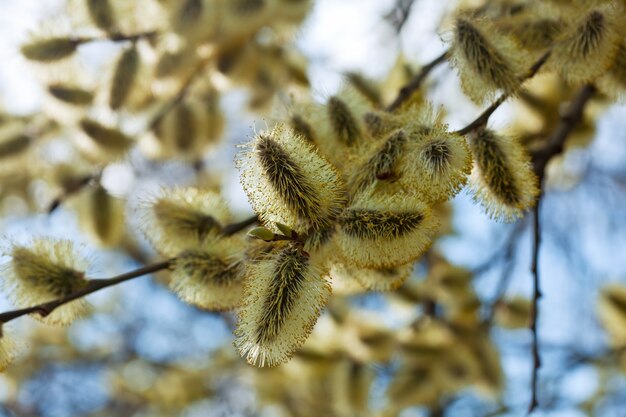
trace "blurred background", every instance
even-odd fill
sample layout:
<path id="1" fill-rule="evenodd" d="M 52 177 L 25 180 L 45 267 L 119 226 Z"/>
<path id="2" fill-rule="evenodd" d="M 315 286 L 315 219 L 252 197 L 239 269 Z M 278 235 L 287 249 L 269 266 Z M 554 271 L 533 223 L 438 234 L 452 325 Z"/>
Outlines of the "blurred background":
<path id="1" fill-rule="evenodd" d="M 140 278 L 89 296 L 94 313 L 66 328 L 49 328 L 26 317 L 12 323 L 10 329 L 30 345 L 24 355 L 0 376 L 0 416 L 253 416 L 304 415 L 261 400 L 258 384 L 277 384 L 274 374 L 249 368 L 232 347 L 234 316 L 203 311 L 183 303 L 163 285 L 167 277 L 158 275 Z M 539 336 L 543 365 L 540 371 L 540 407 L 536 416 L 623 416 L 626 409 L 626 381 L 616 362 L 601 366 L 609 345 L 597 313 L 599 290 L 611 282 L 626 284 L 626 105 L 593 102 L 585 115 L 589 122 L 577 133 L 581 144 L 573 143 L 549 167 L 549 180 L 541 212 L 544 236 L 540 259 L 543 297 L 540 302 Z M 48 216 L 45 212 L 56 191 L 42 182 L 28 183 L 27 198 L 2 191 L 0 232 L 5 241 L 24 241 L 39 235 L 67 238 L 81 243 L 92 261 L 91 277 L 108 277 L 130 270 L 156 256 L 137 227 L 137 205 L 164 186 L 219 181 L 238 219 L 252 214 L 234 167 L 235 148 L 274 121 L 286 101 L 261 114 L 248 107 L 249 89 L 236 86 L 223 90 L 219 102 L 227 122 L 223 142 L 203 156 L 201 173 L 186 161 L 151 161 L 135 151 L 125 160 L 110 164 L 102 171 L 102 184 L 111 195 L 125 199 L 130 243 L 110 250 L 97 246 L 81 230 L 77 209 L 69 200 Z M 458 4 L 454 1 L 416 0 L 318 0 L 296 33 L 293 48 L 307 59 L 306 72 L 314 97 L 320 100 L 339 90 L 350 72 L 374 80 L 384 80 L 400 60 L 414 70 L 443 53 L 450 35 L 450 14 Z M 453 200 L 451 220 L 454 231 L 438 240 L 436 248 L 447 261 L 472 273 L 473 286 L 480 300 L 487 302 L 504 293 L 507 299 L 531 297 L 531 216 L 510 225 L 491 221 L 464 191 Z M 51 15 L 62 26 L 67 8 L 64 0 L 0 0 L 0 98 L 3 113 L 25 117 L 42 111 L 50 104 L 37 72 L 20 54 L 19 49 L 33 31 L 45 30 Z M 445 398 L 443 408 L 417 404 L 401 410 L 400 417 L 435 415 L 466 416 L 516 416 L 525 413 L 530 398 L 531 334 L 526 328 L 508 329 L 493 326 L 490 335 L 500 355 L 505 380 L 501 396 L 488 395 L 470 387 Z M 456 73 L 445 65 L 435 68 L 423 89 L 428 99 L 445 109 L 446 120 L 453 129 L 463 127 L 482 110 L 463 96 Z M 422 313 L 420 308 L 403 306 L 378 292 L 348 296 L 345 302 L 365 317 L 400 330 Z M 393 359 L 386 364 L 366 363 L 371 379 L 366 400 L 369 411 L 360 415 L 383 415 L 387 391 L 400 364 Z M 119 53 L 120 44 L 99 43 L 80 50 L 82 65 L 97 75 L 109 58 Z M 514 100 L 500 108 L 489 123 L 497 129 L 533 121 Z M 54 142 L 47 155 L 53 160 L 66 158 L 70 149 Z M 418 264 L 409 281 L 417 285 L 429 274 L 426 265 Z M 315 332 L 323 334 L 328 312 L 321 319 Z M 291 365 L 309 379 L 323 378 Z M 8 301 L 0 300 L 1 311 L 13 309 Z"/>

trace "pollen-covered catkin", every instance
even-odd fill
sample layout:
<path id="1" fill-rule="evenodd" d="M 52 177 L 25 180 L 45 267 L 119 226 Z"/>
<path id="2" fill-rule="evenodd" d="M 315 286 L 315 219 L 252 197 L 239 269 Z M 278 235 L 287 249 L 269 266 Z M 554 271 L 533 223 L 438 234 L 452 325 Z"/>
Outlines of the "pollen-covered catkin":
<path id="1" fill-rule="evenodd" d="M 317 266 L 311 264 L 309 258 L 297 244 L 288 243 L 265 258 L 247 265 L 244 301 L 240 312 L 235 344 L 240 353 L 251 364 L 258 366 L 275 366 L 288 360 L 307 339 L 330 295 L 331 287 L 323 273 Z"/>
<path id="2" fill-rule="evenodd" d="M 245 250 L 245 242 L 243 237 L 233 236 L 207 241 L 195 248 L 186 250 L 179 254 L 174 261 L 174 267 L 171 275 L 170 288 L 185 302 L 210 311 L 226 311 L 237 307 L 243 299 L 243 277 L 244 267 L 242 254 Z"/>
<path id="3" fill-rule="evenodd" d="M 111 109 L 116 110 L 121 107 L 129 96 L 138 75 L 140 63 L 140 59 L 136 44 L 134 43 L 122 52 L 115 66 L 111 82 L 109 96 L 109 105 Z"/>
<path id="4" fill-rule="evenodd" d="M 343 185 L 334 167 L 317 152 L 315 148 L 302 137 L 292 130 L 279 125 L 271 131 L 259 134 L 239 156 L 238 164 L 241 174 L 241 182 L 255 211 L 266 226 L 274 230 L 276 222 L 282 223 L 301 233 L 307 232 L 309 228 L 320 229 L 327 227 L 340 212 L 345 202 Z"/>
<path id="5" fill-rule="evenodd" d="M 155 249 L 165 256 L 175 256 L 184 250 L 196 248 L 204 242 L 220 235 L 222 226 L 231 222 L 231 215 L 226 203 L 218 193 L 191 187 L 185 188 L 163 189 L 158 196 L 144 203 L 142 209 L 142 230 Z"/>
<path id="6" fill-rule="evenodd" d="M 459 74 L 463 91 L 474 101 L 479 104 L 493 97 L 496 90 L 500 89 L 507 93 L 513 93 L 519 88 L 521 77 L 524 73 L 524 53 L 508 36 L 494 29 L 490 23 L 485 20 L 471 20 L 467 18 L 459 17 L 456 22 L 453 41 L 451 47 L 451 59 Z"/>
<path id="7" fill-rule="evenodd" d="M 394 268 L 408 263 L 416 259 L 430 246 L 432 237 L 437 229 L 438 223 L 429 207 L 415 198 L 401 195 L 391 196 L 370 195 L 356 201 L 342 213 L 339 219 L 340 228 L 336 236 L 337 243 L 341 250 L 346 263 L 355 265 L 362 268 Z"/>
<path id="8" fill-rule="evenodd" d="M 498 135 L 491 131 L 484 129 L 472 136 L 469 143 L 474 159 L 474 166 L 470 179 L 470 183 L 475 200 L 479 201 L 490 216 L 496 219 L 507 221 L 512 221 L 522 216 L 524 212 L 535 205 L 539 190 L 536 177 L 533 171 L 529 155 L 518 141 L 512 138 Z"/>
<path id="9" fill-rule="evenodd" d="M 573 84 L 581 84 L 593 81 L 604 74 L 611 65 L 623 36 L 621 30 L 614 14 L 618 13 L 610 7 L 605 7 L 592 10 L 583 17 L 579 22 L 564 33 L 555 46 L 551 60 L 551 67 L 559 72 L 566 81 Z"/>
<path id="10" fill-rule="evenodd" d="M 64 297 L 85 287 L 88 282 L 85 278 L 87 263 L 77 252 L 69 240 L 36 239 L 30 246 L 13 245 L 7 254 L 12 258 L 2 266 L 2 274 L 4 278 L 3 286 L 16 306 L 31 306 Z M 35 313 L 33 317 L 48 324 L 69 325 L 73 320 L 86 314 L 89 306 L 85 300 L 79 299 L 63 305 L 44 318 Z"/>
<path id="11" fill-rule="evenodd" d="M 372 291 L 390 291 L 396 289 L 406 281 L 412 273 L 413 267 L 412 263 L 393 268 L 372 269 L 368 268 L 359 268 L 339 263 L 334 263 L 330 269 L 329 274 L 334 283 L 335 278 L 341 281 L 355 280 L 365 289 Z"/>

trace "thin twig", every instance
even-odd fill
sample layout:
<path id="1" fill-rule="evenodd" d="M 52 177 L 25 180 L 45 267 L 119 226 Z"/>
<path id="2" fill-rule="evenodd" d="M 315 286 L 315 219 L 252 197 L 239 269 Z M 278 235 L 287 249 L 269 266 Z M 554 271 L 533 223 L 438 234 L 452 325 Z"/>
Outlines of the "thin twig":
<path id="1" fill-rule="evenodd" d="M 542 294 L 540 288 L 539 259 L 541 240 L 541 233 L 540 210 L 544 188 L 545 172 L 548 162 L 563 151 L 565 140 L 582 119 L 585 106 L 596 92 L 596 87 L 589 83 L 580 90 L 563 115 L 557 127 L 542 149 L 533 153 L 533 159 L 534 169 L 540 185 L 540 195 L 534 210 L 533 239 L 533 247 L 531 271 L 533 275 L 533 289 L 532 312 L 530 329 L 533 337 L 532 350 L 533 362 L 531 388 L 531 399 L 528 410 L 529 415 L 538 407 L 538 372 L 541 366 L 538 332 L 538 304 Z"/>
<path id="2" fill-rule="evenodd" d="M 409 100 L 412 96 L 420 87 L 422 83 L 431 71 L 440 64 L 446 61 L 448 57 L 448 51 L 446 51 L 429 63 L 422 67 L 419 73 L 414 76 L 399 92 L 395 100 L 387 107 L 387 111 L 391 112 L 401 107 L 405 102 Z"/>
<path id="3" fill-rule="evenodd" d="M 456 134 L 465 135 L 486 125 L 490 117 L 513 93 L 504 93 L 500 96 L 472 122 L 463 128 L 457 131 Z M 527 73 L 520 80 L 520 84 L 533 77 L 547 61 L 551 54 L 551 50 L 548 50 L 533 64 Z"/>
<path id="4" fill-rule="evenodd" d="M 233 223 L 226 226 L 222 229 L 222 235 L 230 236 L 243 230 L 248 227 L 254 225 L 260 221 L 256 215 L 237 223 Z"/>
<path id="5" fill-rule="evenodd" d="M 70 302 L 100 290 L 126 281 L 162 270 L 167 269 L 171 266 L 173 260 L 168 260 L 140 268 L 109 279 L 97 279 L 89 280 L 86 286 L 82 289 L 59 299 L 50 301 L 26 308 L 7 312 L 0 314 L 0 323 L 3 324 L 25 315 L 36 313 L 43 317 L 46 317 L 59 307 Z"/>

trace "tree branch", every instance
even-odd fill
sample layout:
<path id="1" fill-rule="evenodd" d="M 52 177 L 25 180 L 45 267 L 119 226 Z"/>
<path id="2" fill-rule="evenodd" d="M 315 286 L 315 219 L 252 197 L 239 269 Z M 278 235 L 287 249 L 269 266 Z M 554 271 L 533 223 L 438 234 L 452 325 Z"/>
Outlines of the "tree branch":
<path id="1" fill-rule="evenodd" d="M 420 87 L 422 83 L 431 71 L 440 64 L 446 61 L 448 57 L 448 51 L 446 51 L 429 63 L 422 67 L 419 73 L 414 76 L 399 92 L 397 98 L 385 109 L 390 112 L 391 112 L 401 107 L 405 102 L 409 100 L 412 96 Z"/>
<path id="2" fill-rule="evenodd" d="M 540 211 L 544 187 L 545 172 L 548 162 L 555 156 L 561 153 L 566 139 L 582 119 L 585 106 L 596 92 L 596 87 L 589 83 L 580 90 L 563 115 L 557 127 L 548 140 L 545 147 L 532 154 L 534 169 L 539 181 L 540 193 L 537 203 L 534 209 L 533 237 L 533 247 L 531 271 L 533 275 L 533 292 L 531 324 L 530 328 L 533 339 L 532 350 L 533 362 L 531 388 L 531 399 L 528 410 L 529 415 L 538 407 L 537 389 L 538 383 L 538 372 L 541 366 L 538 333 L 538 304 L 541 297 L 539 266 L 539 259 L 541 239 Z"/>

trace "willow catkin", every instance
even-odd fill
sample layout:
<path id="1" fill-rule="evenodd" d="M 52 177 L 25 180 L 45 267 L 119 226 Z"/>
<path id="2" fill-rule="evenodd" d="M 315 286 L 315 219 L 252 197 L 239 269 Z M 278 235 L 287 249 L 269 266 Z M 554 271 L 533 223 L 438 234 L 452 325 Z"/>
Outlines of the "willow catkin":
<path id="1" fill-rule="evenodd" d="M 354 203 L 343 212 L 338 220 L 340 226 L 336 236 L 337 243 L 341 250 L 346 263 L 355 265 L 362 268 L 394 268 L 408 263 L 418 258 L 431 244 L 431 239 L 437 228 L 438 222 L 428 207 L 417 199 L 406 196 L 397 195 L 395 196 L 369 196 L 357 199 Z"/>
<path id="2" fill-rule="evenodd" d="M 626 91 L 626 39 L 620 43 L 610 68 L 603 76 L 601 76 L 597 83 L 600 90 L 610 96 L 623 96 Z"/>
<path id="3" fill-rule="evenodd" d="M 605 7 L 592 10 L 588 13 L 576 24 L 572 25 L 571 29 L 564 33 L 555 46 L 551 59 L 551 66 L 562 75 L 565 80 L 573 84 L 581 84 L 591 82 L 605 73 L 611 65 L 623 36 L 614 14 L 618 13 L 610 7 Z"/>
<path id="4" fill-rule="evenodd" d="M 626 286 L 614 283 L 606 286 L 601 290 L 597 308 L 599 318 L 602 325 L 608 333 L 612 344 L 617 347 L 622 347 L 626 346 Z"/>
<path id="5" fill-rule="evenodd" d="M 106 32 L 110 32 L 115 30 L 115 18 L 113 9 L 109 0 L 85 0 L 89 17 L 96 27 Z"/>
<path id="6" fill-rule="evenodd" d="M 495 307 L 494 312 L 494 322 L 499 326 L 508 329 L 526 329 L 531 325 L 532 303 L 528 298 L 520 296 L 516 296 L 511 298 L 500 301 Z"/>
<path id="7" fill-rule="evenodd" d="M 240 155 L 237 164 L 241 172 L 241 182 L 255 211 L 266 226 L 273 228 L 276 222 L 280 222 L 303 234 L 310 228 L 322 229 L 328 226 L 341 210 L 344 204 L 344 196 L 343 185 L 334 167 L 320 155 L 306 140 L 291 130 L 279 125 L 269 132 L 259 134 Z"/>
<path id="8" fill-rule="evenodd" d="M 395 289 L 402 285 L 410 276 L 413 270 L 413 264 L 411 263 L 393 268 L 372 269 L 368 268 L 360 268 L 340 263 L 334 263 L 331 267 L 329 273 L 334 286 L 336 280 L 345 282 L 351 280 L 358 282 L 363 288 L 372 291 L 390 291 Z"/>
<path id="9" fill-rule="evenodd" d="M 184 250 L 194 248 L 219 235 L 223 226 L 231 222 L 231 215 L 226 203 L 220 194 L 211 191 L 190 187 L 186 188 L 164 189 L 159 193 L 161 194 L 143 203 L 141 219 L 143 231 L 155 249 L 165 256 L 175 256 Z"/>
<path id="10" fill-rule="evenodd" d="M 112 158 L 116 158 L 122 156 L 129 150 L 133 143 L 133 139 L 119 130 L 105 125 L 92 119 L 84 118 L 79 123 L 80 128 L 88 140 L 81 143 L 86 151 L 97 157 Z"/>
<path id="11" fill-rule="evenodd" d="M 28 150 L 33 143 L 33 139 L 31 136 L 21 133 L 15 135 L 8 135 L 4 137 L 0 137 L 0 160 L 5 160 L 22 154 Z"/>
<path id="12" fill-rule="evenodd" d="M 245 250 L 245 242 L 243 238 L 238 236 L 209 240 L 194 248 L 186 250 L 177 255 L 171 275 L 170 288 L 185 302 L 210 311 L 226 311 L 238 307 L 243 297 L 243 280 L 244 268 L 242 254 Z"/>
<path id="13" fill-rule="evenodd" d="M 45 63 L 55 62 L 68 57 L 74 53 L 81 42 L 81 39 L 78 39 L 66 37 L 52 37 L 54 38 L 34 40 L 21 46 L 21 51 L 25 58 L 34 61 Z"/>
<path id="14" fill-rule="evenodd" d="M 93 99 L 93 93 L 87 90 L 81 88 L 68 85 L 58 84 L 53 84 L 48 86 L 47 90 L 54 98 L 67 104 L 78 106 L 86 106 L 90 105 Z"/>
<path id="15" fill-rule="evenodd" d="M 109 96 L 109 108 L 116 110 L 123 106 L 130 94 L 136 81 L 140 65 L 140 57 L 135 43 L 132 43 L 129 47 L 122 52 L 115 65 L 110 87 Z"/>
<path id="16" fill-rule="evenodd" d="M 247 265 L 244 301 L 239 314 L 239 324 L 235 333 L 237 337 L 235 344 L 240 353 L 251 364 L 258 366 L 275 366 L 288 360 L 301 345 L 305 342 L 330 295 L 331 289 L 329 284 L 319 268 L 311 264 L 307 255 L 295 244 L 288 244 L 265 259 Z"/>
<path id="17" fill-rule="evenodd" d="M 122 238 L 124 233 L 125 219 L 125 206 L 122 200 L 111 196 L 108 192 L 102 185 L 98 184 L 83 195 L 79 204 L 79 223 L 82 229 L 98 244 L 104 247 L 114 247 Z"/>
<path id="18" fill-rule="evenodd" d="M 0 372 L 3 372 L 14 360 L 20 356 L 24 347 L 16 338 L 8 328 L 7 324 L 0 324 Z"/>
<path id="19" fill-rule="evenodd" d="M 69 240 L 36 239 L 30 246 L 13 245 L 7 253 L 12 258 L 2 266 L 4 281 L 2 285 L 15 305 L 20 306 L 31 306 L 67 296 L 72 293 L 84 288 L 88 282 L 85 278 L 87 263 L 77 252 Z M 35 313 L 33 317 L 48 324 L 67 325 L 77 318 L 85 315 L 89 309 L 86 300 L 80 299 L 66 304 L 56 309 L 45 318 Z"/>
<path id="20" fill-rule="evenodd" d="M 474 159 L 474 166 L 470 179 L 471 188 L 475 198 L 492 218 L 505 221 L 512 221 L 520 217 L 535 204 L 539 191 L 536 177 L 533 171 L 530 157 L 520 143 L 512 138 L 498 135 L 489 130 L 482 130 L 470 140 L 470 146 Z"/>
<path id="21" fill-rule="evenodd" d="M 556 18 L 523 15 L 519 17 L 515 16 L 502 20 L 497 23 L 497 27 L 501 32 L 510 34 L 517 42 L 521 47 L 530 52 L 540 53 L 551 47 L 558 38 L 567 28 L 567 23 L 563 20 Z"/>
<path id="22" fill-rule="evenodd" d="M 451 47 L 451 59 L 459 74 L 463 91 L 474 101 L 479 104 L 492 98 L 496 90 L 500 89 L 507 93 L 513 93 L 519 88 L 521 76 L 525 73 L 523 53 L 508 36 L 496 30 L 485 20 L 472 20 L 461 17 L 456 20 L 453 41 Z"/>

